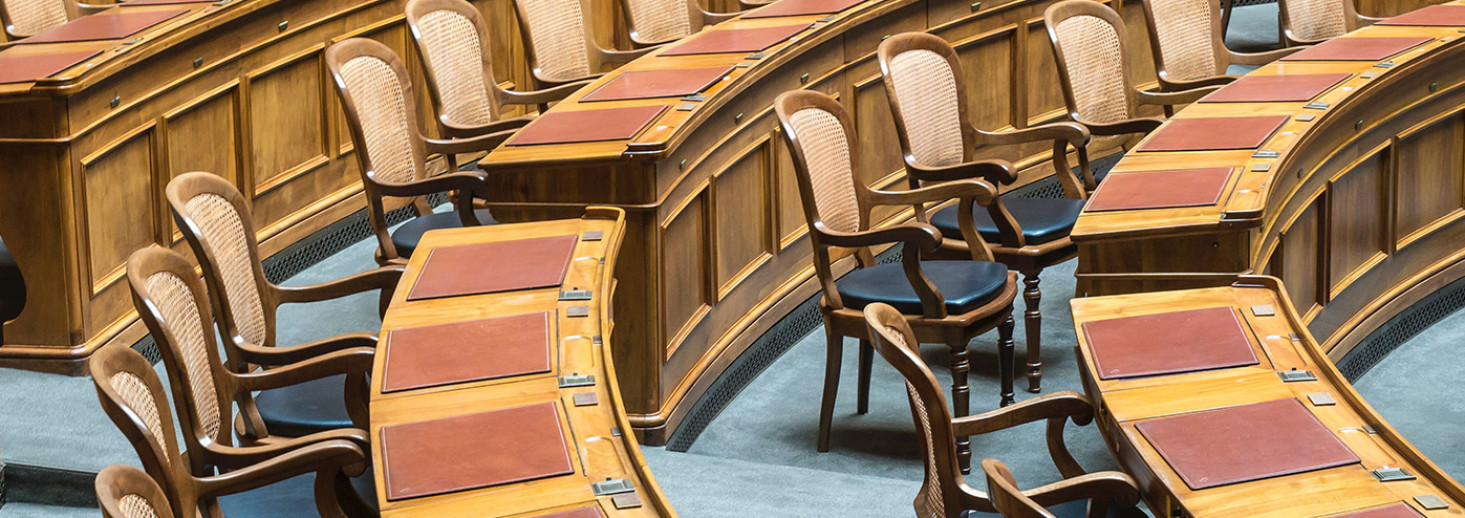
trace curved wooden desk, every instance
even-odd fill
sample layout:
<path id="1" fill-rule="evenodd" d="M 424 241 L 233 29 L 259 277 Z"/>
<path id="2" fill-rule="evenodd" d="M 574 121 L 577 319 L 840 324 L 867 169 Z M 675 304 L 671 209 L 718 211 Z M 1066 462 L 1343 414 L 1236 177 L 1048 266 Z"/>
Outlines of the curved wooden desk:
<path id="1" fill-rule="evenodd" d="M 546 311 L 550 311 L 551 372 L 385 393 L 382 386 L 391 356 L 378 353 L 374 368 L 371 401 L 372 444 L 379 499 L 384 516 L 406 517 L 411 516 L 543 516 L 590 507 L 609 517 L 676 516 L 652 476 L 628 427 L 611 353 L 613 327 L 610 298 L 617 284 L 612 277 L 625 231 L 624 214 L 615 208 L 592 207 L 579 219 L 432 231 L 425 236 L 420 249 L 428 251 L 441 247 L 573 234 L 579 235 L 562 289 L 590 289 L 591 299 L 583 301 L 559 301 L 559 288 L 407 301 L 431 252 L 414 254 L 384 318 L 382 336 L 400 329 Z M 547 402 L 551 402 L 563 421 L 574 474 L 424 497 L 388 501 L 384 483 L 382 427 Z M 610 496 L 596 497 L 591 483 L 622 479 L 629 481 L 635 492 L 618 494 L 621 500 L 634 493 L 640 505 L 619 510 Z M 558 378 L 575 374 L 593 376 L 593 385 L 560 388 Z M 572 306 L 588 306 L 587 316 L 571 315 Z M 484 429 L 476 440 L 492 441 L 496 432 Z M 594 405 L 579 401 L 581 394 L 593 394 Z M 594 231 L 602 234 L 598 240 L 592 240 Z"/>

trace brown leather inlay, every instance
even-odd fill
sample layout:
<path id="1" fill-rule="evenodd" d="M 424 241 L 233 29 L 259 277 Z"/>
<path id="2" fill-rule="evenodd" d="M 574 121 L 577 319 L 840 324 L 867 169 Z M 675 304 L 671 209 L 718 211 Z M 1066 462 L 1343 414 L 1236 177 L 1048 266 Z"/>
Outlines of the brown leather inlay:
<path id="1" fill-rule="evenodd" d="M 1421 518 L 1422 515 L 1406 503 L 1399 502 L 1391 505 L 1365 510 L 1330 516 L 1326 518 Z"/>
<path id="2" fill-rule="evenodd" d="M 1277 400 L 1165 417 L 1137 423 L 1136 427 L 1191 489 L 1201 489 L 1359 463 L 1360 459 L 1295 398 Z"/>
<path id="3" fill-rule="evenodd" d="M 1082 327 L 1101 379 L 1119 379 L 1254 365 L 1259 363 L 1247 334 L 1232 307 L 1213 307 L 1200 309 L 1087 322 Z"/>
<path id="4" fill-rule="evenodd" d="M 18 55 L 13 51 L 9 53 L 0 53 L 0 84 L 32 81 L 50 76 L 100 54 L 100 51 L 65 52 L 48 54 Z"/>
<path id="5" fill-rule="evenodd" d="M 551 369 L 550 312 L 528 314 L 393 330 L 384 339 L 384 361 L 382 391 L 386 393 L 441 385 L 547 372 Z"/>
<path id="6" fill-rule="evenodd" d="M 139 11 L 125 10 L 114 8 L 102 13 L 85 16 L 47 30 L 16 42 L 29 44 L 40 43 L 90 41 L 126 38 L 153 26 L 187 12 L 188 9 Z"/>
<path id="7" fill-rule="evenodd" d="M 577 235 L 558 236 L 445 247 L 433 249 L 424 264 L 406 300 L 414 300 L 552 287 L 562 284 L 577 241 Z"/>
<path id="8" fill-rule="evenodd" d="M 387 426 L 380 428 L 384 475 L 388 500 L 398 500 L 481 488 L 575 473 L 562 429 L 560 414 L 554 402 L 536 404 L 421 422 Z"/>
<path id="9" fill-rule="evenodd" d="M 708 30 L 659 54 L 665 56 L 705 54 L 758 52 L 788 39 L 813 24 L 798 24 L 782 26 L 740 29 L 714 29 Z"/>
<path id="10" fill-rule="evenodd" d="M 1280 61 L 1374 61 L 1381 60 L 1433 40 L 1429 37 L 1389 37 L 1385 38 L 1357 37 L 1341 37 L 1316 45 L 1281 58 Z"/>
<path id="11" fill-rule="evenodd" d="M 535 518 L 604 518 L 603 514 L 598 507 L 584 507 L 575 509 L 536 516 Z"/>
<path id="12" fill-rule="evenodd" d="M 1308 101 L 1352 76 L 1348 73 L 1330 74 L 1248 75 L 1199 100 L 1203 103 L 1262 102 L 1295 102 Z"/>
<path id="13" fill-rule="evenodd" d="M 1432 5 L 1377 22 L 1374 25 L 1402 25 L 1425 26 L 1465 26 L 1465 5 Z"/>
<path id="14" fill-rule="evenodd" d="M 602 109 L 551 112 L 541 115 L 509 139 L 505 144 L 516 146 L 621 140 L 631 139 L 663 112 L 666 107 L 657 105 Z"/>
<path id="15" fill-rule="evenodd" d="M 724 77 L 734 67 L 715 67 L 707 68 L 624 71 L 613 79 L 583 97 L 581 102 L 607 101 L 681 96 L 698 93 Z"/>
<path id="16" fill-rule="evenodd" d="M 1221 193 L 1229 181 L 1233 168 L 1211 168 L 1142 172 L 1115 172 L 1108 175 L 1092 196 L 1085 208 L 1085 212 L 1096 212 L 1215 205 L 1220 199 Z"/>
<path id="17" fill-rule="evenodd" d="M 1173 119 L 1146 140 L 1136 151 L 1142 152 L 1228 150 L 1253 149 L 1259 147 L 1289 118 L 1285 115 L 1272 116 L 1226 117 L 1187 119 Z"/>
<path id="18" fill-rule="evenodd" d="M 760 8 L 742 16 L 743 19 L 749 19 L 839 13 L 867 0 L 781 0 L 766 7 Z"/>

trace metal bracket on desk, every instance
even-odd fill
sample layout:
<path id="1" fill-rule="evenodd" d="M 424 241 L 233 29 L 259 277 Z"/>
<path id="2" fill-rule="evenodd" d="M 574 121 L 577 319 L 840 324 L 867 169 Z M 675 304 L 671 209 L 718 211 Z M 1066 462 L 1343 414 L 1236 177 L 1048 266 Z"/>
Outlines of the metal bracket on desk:
<path id="1" fill-rule="evenodd" d="M 1294 382 L 1317 381 L 1316 376 L 1309 370 L 1295 370 L 1277 372 L 1284 382 Z"/>
<path id="2" fill-rule="evenodd" d="M 1386 467 L 1370 471 L 1379 481 L 1384 482 L 1396 481 L 1415 480 L 1417 477 L 1402 468 L 1390 467 Z"/>
<path id="3" fill-rule="evenodd" d="M 608 479 L 604 481 L 592 483 L 591 486 L 592 490 L 596 496 L 601 496 L 631 492 L 635 490 L 633 483 L 626 479 Z"/>
<path id="4" fill-rule="evenodd" d="M 558 384 L 560 388 L 567 388 L 587 386 L 592 386 L 596 383 L 594 375 L 583 375 L 573 374 L 568 376 L 563 376 L 558 379 Z"/>
<path id="5" fill-rule="evenodd" d="M 560 301 L 576 301 L 591 300 L 593 295 L 591 290 L 572 289 L 561 292 L 559 298 Z"/>

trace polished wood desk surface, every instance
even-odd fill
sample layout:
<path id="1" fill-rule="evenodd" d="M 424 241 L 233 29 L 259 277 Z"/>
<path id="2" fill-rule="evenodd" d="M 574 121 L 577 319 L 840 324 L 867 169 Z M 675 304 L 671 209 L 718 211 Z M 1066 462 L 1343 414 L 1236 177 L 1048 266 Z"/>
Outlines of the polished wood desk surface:
<path id="1" fill-rule="evenodd" d="M 1077 348 L 1085 389 L 1098 408 L 1097 423 L 1124 470 L 1137 479 L 1155 516 L 1227 517 L 1318 517 L 1405 501 L 1427 517 L 1465 515 L 1465 490 L 1414 448 L 1363 400 L 1317 345 L 1275 277 L 1243 277 L 1229 287 L 1073 299 L 1071 303 L 1079 344 Z M 1363 463 L 1192 491 L 1136 428 L 1136 424 L 1152 418 L 1295 397 L 1351 450 Z M 1234 307 L 1254 341 L 1259 365 L 1180 374 L 1111 380 L 1100 380 L 1084 329 L 1086 322 L 1222 306 Z M 1386 467 L 1402 467 L 1418 479 L 1380 483 L 1369 471 Z M 1285 383 L 1277 373 L 1294 369 L 1312 371 L 1317 381 Z M 1432 494 L 1448 502 L 1448 509 L 1426 510 L 1414 497 Z M 1335 405 L 1314 406 L 1308 396 L 1326 393 L 1336 401 Z M 1276 310 L 1272 316 L 1258 315 L 1252 307 L 1265 305 Z"/>
<path id="2" fill-rule="evenodd" d="M 613 272 L 620 243 L 624 236 L 624 215 L 619 209 L 590 207 L 584 218 L 434 231 L 427 233 L 413 256 L 383 320 L 382 334 L 398 329 L 544 311 L 556 311 L 551 328 L 552 370 L 544 373 L 383 394 L 382 390 L 387 354 L 376 355 L 371 402 L 371 431 L 377 488 L 383 488 L 381 427 L 546 402 L 556 402 L 569 441 L 574 474 L 433 496 L 387 501 L 385 491 L 377 491 L 384 517 L 538 516 L 590 506 L 598 507 L 608 517 L 675 516 L 648 469 L 627 422 L 610 354 L 612 327 L 609 303 L 614 287 Z M 414 301 L 406 299 L 432 249 L 440 247 L 596 232 L 604 233 L 600 240 L 581 239 L 576 245 L 562 289 L 590 289 L 594 297 L 588 301 L 559 301 L 560 287 Z M 622 478 L 632 482 L 641 505 L 621 510 L 612 503 L 612 496 L 595 497 L 590 483 Z M 595 386 L 560 389 L 557 378 L 573 374 L 594 375 Z M 597 405 L 576 406 L 574 394 L 595 393 Z M 567 317 L 568 307 L 588 304 L 589 317 Z"/>

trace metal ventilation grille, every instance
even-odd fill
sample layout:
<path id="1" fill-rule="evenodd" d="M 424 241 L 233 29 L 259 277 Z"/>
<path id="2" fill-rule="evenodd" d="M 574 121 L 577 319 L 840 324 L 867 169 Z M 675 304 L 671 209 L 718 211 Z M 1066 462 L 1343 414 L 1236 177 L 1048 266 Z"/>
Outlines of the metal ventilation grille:
<path id="1" fill-rule="evenodd" d="M 1403 311 L 1367 337 L 1336 364 L 1339 370 L 1351 382 L 1357 380 L 1390 353 L 1425 329 L 1465 307 L 1465 278 L 1450 284 Z"/>
<path id="2" fill-rule="evenodd" d="M 160 351 L 155 341 L 150 335 L 146 335 L 131 347 L 141 354 L 152 364 L 156 364 L 161 361 Z"/>

